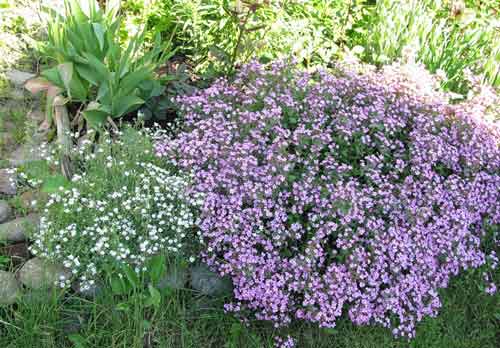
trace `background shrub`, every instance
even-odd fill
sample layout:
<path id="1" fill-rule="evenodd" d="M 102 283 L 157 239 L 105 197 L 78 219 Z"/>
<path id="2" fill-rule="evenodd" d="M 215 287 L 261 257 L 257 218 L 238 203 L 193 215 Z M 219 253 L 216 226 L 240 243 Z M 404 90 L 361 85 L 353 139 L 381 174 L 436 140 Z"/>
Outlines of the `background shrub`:
<path id="1" fill-rule="evenodd" d="M 308 1 L 288 0 L 284 1 L 194 0 L 154 0 L 143 12 L 151 31 L 163 32 L 165 37 L 169 37 L 173 27 L 177 28 L 174 38 L 179 53 L 189 57 L 197 73 L 207 74 L 211 75 L 232 72 L 235 65 L 247 62 L 252 58 L 269 60 L 293 55 L 304 65 L 326 64 L 339 55 L 340 47 L 346 39 L 346 34 L 355 18 L 360 18 L 360 13 L 357 9 L 363 1 L 332 1 L 318 0 Z M 136 0 L 127 3 L 142 3 Z"/>
<path id="2" fill-rule="evenodd" d="M 364 47 L 363 60 L 378 64 L 387 64 L 399 58 L 412 59 L 422 63 L 433 73 L 441 70 L 445 76 L 442 85 L 445 89 L 465 93 L 468 89 L 467 80 L 464 73 L 467 68 L 480 74 L 483 80 L 494 86 L 500 86 L 500 19 L 497 8 L 492 1 L 479 2 L 469 1 L 467 5 L 462 1 L 400 1 L 378 0 L 375 6 L 367 7 L 363 19 L 355 23 L 356 31 L 352 38 L 351 46 L 358 44 Z"/>
<path id="3" fill-rule="evenodd" d="M 363 68 L 364 74 L 343 67 L 335 73 L 299 73 L 285 63 L 277 63 L 266 69 L 257 64 L 246 65 L 232 82 L 222 79 L 204 91 L 180 99 L 186 127 L 175 139 L 157 143 L 156 152 L 180 167 L 195 171 L 192 192 L 205 197 L 199 224 L 205 244 L 201 256 L 222 274 L 230 274 L 235 285 L 234 300 L 226 309 L 246 316 L 251 311 L 257 319 L 270 320 L 280 327 L 297 319 L 317 323 L 322 327 L 332 327 L 346 310 L 351 321 L 359 325 L 374 323 L 394 329 L 392 334 L 413 337 L 415 325 L 426 316 L 436 316 L 441 305 L 438 290 L 447 286 L 452 276 L 465 269 L 496 265 L 494 250 L 498 235 L 491 235 L 499 222 L 500 153 L 498 128 L 485 118 L 486 107 L 478 100 L 456 105 L 448 104 L 443 94 L 436 92 L 436 81 L 419 66 L 389 66 L 378 72 Z"/>

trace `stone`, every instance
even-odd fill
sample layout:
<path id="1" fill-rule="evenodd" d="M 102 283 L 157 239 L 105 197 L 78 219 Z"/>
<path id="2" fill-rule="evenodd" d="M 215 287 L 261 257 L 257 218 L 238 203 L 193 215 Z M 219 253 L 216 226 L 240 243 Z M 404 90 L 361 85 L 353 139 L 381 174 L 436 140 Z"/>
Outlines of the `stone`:
<path id="1" fill-rule="evenodd" d="M 19 301 L 24 305 L 31 306 L 36 307 L 34 306 L 47 305 L 54 302 L 54 298 L 58 295 L 54 292 L 57 290 L 50 288 L 48 289 L 29 289 L 25 291 Z"/>
<path id="2" fill-rule="evenodd" d="M 37 109 L 33 109 L 27 114 L 28 119 L 32 120 L 38 123 L 42 122 L 45 118 L 45 115 L 41 110 Z"/>
<path id="3" fill-rule="evenodd" d="M 46 260 L 36 257 L 35 258 L 28 260 L 19 271 L 19 281 L 27 287 L 33 289 L 37 289 L 50 288 L 56 286 L 58 282 L 64 279 L 71 279 L 71 273 L 61 265 L 55 264 Z"/>
<path id="4" fill-rule="evenodd" d="M 232 294 L 233 286 L 231 281 L 229 277 L 222 277 L 218 274 L 210 270 L 207 266 L 202 264 L 195 266 L 191 269 L 191 285 L 194 290 L 198 291 L 202 294 L 208 296 L 229 296 Z"/>
<path id="5" fill-rule="evenodd" d="M 0 192 L 1 194 L 10 195 L 15 195 L 17 191 L 16 176 L 14 172 L 12 170 L 8 169 L 0 169 Z"/>
<path id="6" fill-rule="evenodd" d="M 30 162 L 39 161 L 43 159 L 47 152 L 47 144 L 36 145 L 28 144 L 23 144 L 16 149 L 11 155 L 9 159 L 10 164 L 15 167 L 23 165 Z"/>
<path id="7" fill-rule="evenodd" d="M 31 79 L 36 77 L 36 75 L 32 73 L 21 71 L 16 69 L 12 69 L 12 70 L 6 72 L 6 76 L 9 81 L 15 86 L 21 88 L 23 88 L 26 82 Z"/>
<path id="8" fill-rule="evenodd" d="M 19 285 L 16 279 L 14 274 L 10 273 L 11 272 L 0 271 L 0 305 L 9 305 L 14 303 L 19 295 L 20 289 Z"/>
<path id="9" fill-rule="evenodd" d="M 39 216 L 36 214 L 31 214 L 25 217 L 22 217 L 0 225 L 0 241 L 16 242 L 20 242 L 25 240 L 29 234 L 30 230 L 34 230 L 38 229 L 39 225 Z"/>
<path id="10" fill-rule="evenodd" d="M 14 145 L 16 142 L 12 133 L 10 132 L 0 132 L 0 145 L 3 146 L 9 147 Z"/>
<path id="11" fill-rule="evenodd" d="M 29 250 L 29 246 L 27 242 L 20 242 L 22 243 L 8 244 L 0 248 L 0 255 L 4 255 L 10 258 L 10 260 L 13 266 L 21 265 L 32 256 Z"/>
<path id="12" fill-rule="evenodd" d="M 9 204 L 5 201 L 4 200 L 0 200 L 0 223 L 4 223 L 6 221 L 11 217 L 12 213 L 12 209 Z"/>
<path id="13" fill-rule="evenodd" d="M 176 267 L 163 277 L 159 282 L 157 286 L 159 289 L 163 289 L 168 288 L 176 290 L 184 289 L 187 282 L 188 277 L 188 273 L 185 267 Z"/>

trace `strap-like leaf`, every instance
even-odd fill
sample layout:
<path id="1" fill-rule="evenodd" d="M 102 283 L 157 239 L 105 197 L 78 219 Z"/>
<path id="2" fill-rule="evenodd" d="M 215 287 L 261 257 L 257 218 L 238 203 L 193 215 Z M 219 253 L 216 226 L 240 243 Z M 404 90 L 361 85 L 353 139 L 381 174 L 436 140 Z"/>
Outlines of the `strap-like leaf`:
<path id="1" fill-rule="evenodd" d="M 97 129 L 102 127 L 102 126 L 106 121 L 108 114 L 101 109 L 100 104 L 95 102 L 91 102 L 85 111 L 83 111 L 83 114 L 90 126 Z"/>
<path id="2" fill-rule="evenodd" d="M 65 62 L 67 63 L 60 64 L 57 68 L 62 81 L 67 91 L 69 97 L 72 98 L 71 84 L 73 77 L 73 63 L 69 62 Z"/>
<path id="3" fill-rule="evenodd" d="M 104 48 L 104 38 L 105 30 L 103 26 L 99 23 L 92 23 L 93 29 L 99 43 L 99 48 L 100 46 L 101 52 Z"/>
<path id="4" fill-rule="evenodd" d="M 138 86 L 146 80 L 152 80 L 152 75 L 151 71 L 147 68 L 142 68 L 140 69 L 126 74 L 124 78 L 120 82 L 120 95 L 128 95 L 132 93 Z"/>
<path id="5" fill-rule="evenodd" d="M 112 114 L 112 118 L 117 118 L 123 116 L 123 115 L 136 109 L 141 105 L 144 104 L 144 100 L 136 96 L 128 95 L 130 96 L 124 96 L 117 99 L 113 101 Z"/>
<path id="6" fill-rule="evenodd" d="M 64 84 L 59 74 L 57 67 L 52 68 L 48 69 L 42 71 L 41 76 L 45 78 L 50 82 L 56 86 L 64 88 Z"/>

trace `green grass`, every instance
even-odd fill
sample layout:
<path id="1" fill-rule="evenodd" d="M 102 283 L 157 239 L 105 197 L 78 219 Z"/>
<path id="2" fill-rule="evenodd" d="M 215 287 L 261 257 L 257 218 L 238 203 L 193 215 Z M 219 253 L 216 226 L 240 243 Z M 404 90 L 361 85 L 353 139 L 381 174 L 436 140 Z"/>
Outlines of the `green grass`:
<path id="1" fill-rule="evenodd" d="M 265 323 L 252 322 L 247 328 L 232 316 L 222 312 L 223 299 L 212 300 L 200 297 L 188 290 L 182 290 L 163 297 L 162 302 L 158 309 L 146 308 L 138 296 L 119 298 L 106 291 L 94 302 L 56 292 L 49 296 L 44 293 L 35 293 L 31 300 L 25 299 L 15 307 L 0 309 L 0 346 L 7 348 L 33 347 L 50 348 L 88 347 L 123 348 L 139 347 L 186 348 L 212 347 L 217 348 L 260 348 L 273 347 L 273 336 L 278 332 Z M 345 348 L 497 348 L 500 337 L 498 327 L 500 323 L 500 295 L 490 296 L 481 291 L 478 286 L 481 276 L 477 270 L 454 280 L 449 288 L 443 291 L 443 307 L 438 317 L 426 319 L 418 325 L 416 338 L 410 342 L 393 338 L 389 330 L 378 327 L 356 327 L 346 319 L 341 320 L 336 329 L 326 331 L 304 324 L 282 331 L 298 338 L 297 347 L 324 348 L 330 347 Z M 79 330 L 71 330 L 71 324 L 79 321 L 78 316 L 85 319 Z"/>

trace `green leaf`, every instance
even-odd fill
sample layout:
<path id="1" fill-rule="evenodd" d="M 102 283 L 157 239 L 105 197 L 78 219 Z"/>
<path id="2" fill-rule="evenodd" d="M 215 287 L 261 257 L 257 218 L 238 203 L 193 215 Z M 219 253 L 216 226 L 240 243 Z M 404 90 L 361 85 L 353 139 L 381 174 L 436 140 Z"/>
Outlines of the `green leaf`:
<path id="1" fill-rule="evenodd" d="M 98 75 L 100 81 L 105 81 L 110 79 L 110 72 L 106 65 L 99 59 L 94 55 L 90 53 L 86 52 L 82 54 L 84 55 L 84 56 L 87 60 L 89 69 L 94 69 L 94 70 Z"/>
<path id="2" fill-rule="evenodd" d="M 110 115 L 105 111 L 104 111 L 102 106 L 98 103 L 94 102 L 91 102 L 83 113 L 84 116 L 87 121 L 91 127 L 98 129 L 99 128 L 106 122 L 107 118 Z"/>
<path id="3" fill-rule="evenodd" d="M 130 310 L 130 304 L 127 302 L 120 302 L 122 303 L 118 303 L 116 307 L 117 310 L 125 312 L 129 312 Z"/>
<path id="4" fill-rule="evenodd" d="M 117 118 L 122 116 L 127 113 L 132 111 L 136 108 L 143 104 L 144 104 L 144 100 L 136 96 L 124 96 L 117 99 L 113 101 L 112 114 L 112 118 Z"/>
<path id="5" fill-rule="evenodd" d="M 148 270 L 153 284 L 158 284 L 158 283 L 164 275 L 166 272 L 166 259 L 164 255 L 157 255 L 152 257 L 149 261 Z"/>
<path id="6" fill-rule="evenodd" d="M 126 264 L 122 264 L 121 267 L 125 274 L 132 288 L 139 288 L 140 286 L 140 282 L 139 278 L 137 274 L 132 267 Z"/>
<path id="7" fill-rule="evenodd" d="M 42 70 L 41 76 L 45 78 L 50 82 L 56 86 L 64 88 L 64 84 L 61 78 L 58 70 L 56 66 L 53 68 L 47 69 L 43 71 Z"/>
<path id="8" fill-rule="evenodd" d="M 124 78 L 120 82 L 120 94 L 125 96 L 130 94 L 144 82 L 152 79 L 152 75 L 150 70 L 146 68 L 142 68 L 135 71 L 126 74 Z"/>
<path id="9" fill-rule="evenodd" d="M 103 82 L 99 87 L 96 99 L 98 101 L 102 104 L 103 103 L 107 104 L 111 104 L 112 102 L 111 96 L 109 94 L 109 89 L 108 82 Z"/>
<path id="10" fill-rule="evenodd" d="M 95 70 L 91 68 L 87 65 L 77 65 L 76 68 L 77 71 L 80 76 L 91 84 L 95 86 L 98 86 L 101 82 L 101 80 L 98 74 Z"/>
<path id="11" fill-rule="evenodd" d="M 146 307 L 152 307 L 150 306 L 156 307 L 156 308 L 160 306 L 161 302 L 161 294 L 155 287 L 150 284 L 149 284 L 148 288 L 149 292 L 149 297 L 146 299 L 145 304 Z"/>
<path id="12" fill-rule="evenodd" d="M 113 294 L 118 295 L 124 295 L 128 293 L 130 289 L 125 282 L 124 279 L 116 275 L 114 275 L 110 277 L 110 283 Z"/>
<path id="13" fill-rule="evenodd" d="M 68 336 L 69 342 L 70 340 L 72 344 L 73 342 L 74 348 L 83 348 L 87 347 L 85 339 L 80 335 L 78 334 L 71 334 Z"/>
<path id="14" fill-rule="evenodd" d="M 95 34 L 98 40 L 101 51 L 104 49 L 104 36 L 105 30 L 103 26 L 99 23 L 92 23 L 92 26 Z"/>
<path id="15" fill-rule="evenodd" d="M 70 83 L 70 90 L 72 95 L 72 99 L 74 100 L 83 102 L 87 100 L 88 93 L 89 89 L 89 85 L 86 81 L 85 83 L 79 78 L 77 74 L 73 74 L 73 77 Z"/>

